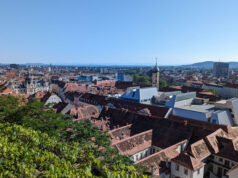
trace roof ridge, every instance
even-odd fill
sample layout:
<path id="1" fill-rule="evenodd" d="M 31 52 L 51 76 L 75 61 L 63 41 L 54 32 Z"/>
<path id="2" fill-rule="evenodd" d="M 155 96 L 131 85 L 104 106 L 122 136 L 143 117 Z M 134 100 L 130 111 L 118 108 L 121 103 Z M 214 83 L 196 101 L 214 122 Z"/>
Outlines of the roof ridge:
<path id="1" fill-rule="evenodd" d="M 163 149 L 156 153 L 149 155 L 149 156 L 142 159 L 135 163 L 136 164 L 137 164 L 146 160 L 157 155 L 167 151 L 171 151 L 169 150 L 180 144 L 187 141 L 187 139 L 184 140 L 179 142 L 164 149 Z"/>
<path id="2" fill-rule="evenodd" d="M 132 139 L 145 134 L 149 133 L 153 131 L 152 129 L 145 131 L 140 133 L 127 138 L 121 140 L 117 142 L 112 144 L 113 145 L 111 146 L 116 145 L 122 142 Z"/>

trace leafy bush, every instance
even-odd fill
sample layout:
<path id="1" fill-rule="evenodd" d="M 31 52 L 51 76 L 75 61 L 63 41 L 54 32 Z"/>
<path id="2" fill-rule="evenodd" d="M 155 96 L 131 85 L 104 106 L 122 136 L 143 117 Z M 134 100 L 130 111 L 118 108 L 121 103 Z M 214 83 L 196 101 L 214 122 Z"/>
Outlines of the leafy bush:
<path id="1" fill-rule="evenodd" d="M 124 177 L 128 176 L 133 177 L 145 177 L 141 174 L 144 170 L 143 168 L 130 166 L 130 159 L 119 154 L 118 151 L 110 148 L 110 137 L 108 133 L 100 131 L 92 125 L 90 121 L 80 122 L 73 122 L 71 117 L 61 114 L 57 114 L 51 109 L 45 109 L 43 104 L 36 100 L 32 100 L 27 103 L 22 103 L 22 100 L 11 96 L 0 96 L 0 177 L 95 177 L 113 177 L 119 176 Z"/>
<path id="2" fill-rule="evenodd" d="M 65 142 L 59 142 L 54 137 L 50 138 L 48 134 L 35 131 L 30 129 L 25 129 L 24 127 L 14 124 L 6 123 L 4 124 L 0 124 L 0 176 L 3 177 L 68 177 L 74 177 L 113 176 L 127 176 L 125 175 L 137 176 L 135 168 L 131 166 L 119 165 L 115 166 L 111 171 L 97 159 L 93 155 L 92 150 L 90 146 L 81 148 L 79 143 L 75 142 L 69 145 Z"/>
<path id="3" fill-rule="evenodd" d="M 136 83 L 140 83 L 148 85 L 151 85 L 151 78 L 149 76 L 141 74 L 133 74 L 133 82 Z"/>

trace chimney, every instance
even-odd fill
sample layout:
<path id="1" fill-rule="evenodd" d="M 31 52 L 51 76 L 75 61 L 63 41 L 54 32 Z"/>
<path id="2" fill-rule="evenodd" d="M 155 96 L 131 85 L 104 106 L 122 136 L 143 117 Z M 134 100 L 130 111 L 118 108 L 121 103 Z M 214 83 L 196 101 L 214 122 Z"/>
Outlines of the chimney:
<path id="1" fill-rule="evenodd" d="M 187 120 L 184 120 L 184 125 L 187 126 L 188 122 Z"/>

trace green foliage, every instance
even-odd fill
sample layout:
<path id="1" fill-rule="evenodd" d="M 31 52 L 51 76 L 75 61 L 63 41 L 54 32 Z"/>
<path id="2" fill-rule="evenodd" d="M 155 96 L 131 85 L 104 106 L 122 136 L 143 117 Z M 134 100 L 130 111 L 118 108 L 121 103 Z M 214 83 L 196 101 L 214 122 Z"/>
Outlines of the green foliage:
<path id="1" fill-rule="evenodd" d="M 148 75 L 138 74 L 133 74 L 133 82 L 136 83 L 142 83 L 147 85 L 151 85 L 151 77 L 147 76 Z"/>
<path id="2" fill-rule="evenodd" d="M 218 96 L 218 91 L 215 89 L 207 89 L 205 90 L 212 93 L 216 96 Z"/>
<path id="3" fill-rule="evenodd" d="M 159 84 L 159 88 L 162 89 L 168 86 L 168 83 L 165 81 L 167 80 L 165 80 L 161 78 L 160 77 Z"/>
<path id="4" fill-rule="evenodd" d="M 131 162 L 129 158 L 119 154 L 118 151 L 110 148 L 110 137 L 108 133 L 100 131 L 92 125 L 90 121 L 80 122 L 73 122 L 71 117 L 61 114 L 57 114 L 37 100 L 32 100 L 27 103 L 23 103 L 21 99 L 10 96 L 0 96 L 0 177 L 91 177 L 95 176 L 110 177 L 119 176 L 124 177 L 128 176 L 137 177 L 143 177 L 142 172 L 142 168 L 130 166 Z"/>
<path id="5" fill-rule="evenodd" d="M 14 124 L 6 123 L 0 125 L 0 177 L 92 177 L 96 176 L 109 177 L 114 177 L 119 176 L 125 177 L 126 175 L 131 176 L 143 177 L 136 174 L 138 173 L 134 167 L 121 164 L 116 165 L 110 170 L 100 161 L 94 157 L 90 148 L 90 145 L 82 148 L 79 143 L 75 142 L 69 145 L 65 142 L 59 142 L 53 137 L 51 138 L 45 133 L 38 132 L 30 129 L 25 129 L 24 127 Z"/>
<path id="6" fill-rule="evenodd" d="M 20 100 L 17 98 L 10 96 L 5 95 L 0 97 L 0 122 L 20 122 L 22 117 L 22 113 L 19 110 L 20 104 Z"/>

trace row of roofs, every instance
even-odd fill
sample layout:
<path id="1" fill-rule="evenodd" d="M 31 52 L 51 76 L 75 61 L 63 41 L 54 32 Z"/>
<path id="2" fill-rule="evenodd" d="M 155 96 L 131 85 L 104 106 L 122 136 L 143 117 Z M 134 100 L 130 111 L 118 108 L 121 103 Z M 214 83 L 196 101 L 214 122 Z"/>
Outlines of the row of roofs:
<path id="1" fill-rule="evenodd" d="M 207 175 L 207 174 L 220 176 L 220 174 L 225 175 L 228 170 L 238 164 L 237 155 L 237 143 L 238 129 L 229 126 L 213 124 L 192 119 L 172 115 L 168 115 L 169 108 L 162 107 L 127 101 L 91 93 L 76 93 L 71 98 L 69 103 L 74 103 L 81 102 L 96 106 L 100 112 L 99 117 L 91 117 L 91 122 L 100 129 L 109 131 L 111 135 L 112 147 L 118 149 L 121 154 L 131 156 L 134 163 L 145 166 L 149 169 L 151 174 L 185 177 L 189 174 L 194 175 Z M 217 164 L 217 159 L 222 157 L 224 161 Z M 206 167 L 210 167 L 213 166 L 213 169 L 208 171 Z M 184 170 L 183 173 L 179 172 L 179 167 Z M 74 101 L 77 96 L 78 102 Z M 229 154 L 226 151 L 229 147 Z M 229 166 L 226 165 L 228 160 Z M 205 110 L 210 109 L 205 107 Z"/>
<path id="2" fill-rule="evenodd" d="M 109 131 L 112 141 L 112 147 L 118 149 L 122 155 L 130 155 L 135 163 L 134 164 L 145 166 L 149 169 L 151 173 L 159 175 L 168 174 L 172 176 L 178 176 L 172 165 L 175 164 L 194 172 L 202 168 L 204 175 L 209 173 L 204 171 L 204 167 L 215 164 L 216 160 L 212 160 L 211 155 L 220 157 L 231 162 L 233 166 L 229 165 L 227 168 L 222 164 L 223 173 L 238 164 L 238 138 L 238 129 L 233 127 L 206 123 L 189 119 L 181 118 L 168 118 L 168 119 L 157 117 L 141 115 L 137 113 L 113 108 L 104 108 L 97 120 L 98 121 L 91 121 L 98 126 L 99 120 L 104 122 L 105 126 Z M 213 170 L 211 174 L 217 174 L 217 172 Z M 120 117 L 115 117 L 116 115 L 120 115 Z"/>
<path id="3" fill-rule="evenodd" d="M 170 108 L 139 103 L 127 101 L 96 94 L 86 93 L 84 89 L 80 92 L 74 91 L 77 85 L 59 83 L 58 87 L 62 84 L 62 89 L 56 88 L 60 94 L 60 89 L 66 98 L 59 98 L 56 94 L 47 92 L 38 92 L 31 97 L 37 98 L 46 103 L 58 103 L 53 108 L 57 112 L 73 115 L 76 121 L 81 121 L 85 119 L 89 119 L 96 126 L 101 130 L 108 131 L 111 136 L 112 147 L 118 149 L 121 154 L 131 156 L 132 161 L 136 164 L 148 167 L 150 173 L 162 176 L 169 176 L 188 177 L 188 175 L 202 175 L 213 174 L 218 176 L 225 175 L 228 170 L 238 164 L 237 149 L 238 149 L 237 140 L 238 132 L 237 128 L 224 125 L 218 125 L 182 117 L 175 116 L 170 114 L 171 110 Z M 213 169 L 208 171 L 207 167 L 213 166 Z M 217 163 L 218 157 L 224 160 Z M 183 172 L 179 171 L 182 167 Z M 227 167 L 227 161 L 230 161 Z M 219 104 L 224 105 L 224 103 Z"/>

